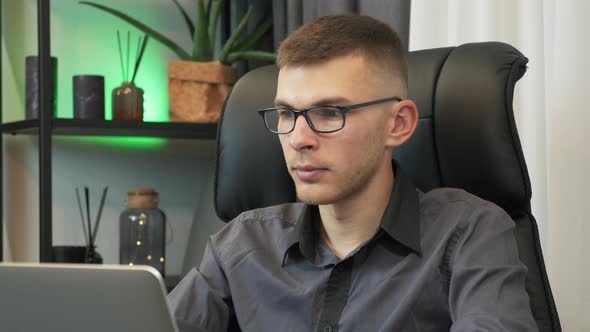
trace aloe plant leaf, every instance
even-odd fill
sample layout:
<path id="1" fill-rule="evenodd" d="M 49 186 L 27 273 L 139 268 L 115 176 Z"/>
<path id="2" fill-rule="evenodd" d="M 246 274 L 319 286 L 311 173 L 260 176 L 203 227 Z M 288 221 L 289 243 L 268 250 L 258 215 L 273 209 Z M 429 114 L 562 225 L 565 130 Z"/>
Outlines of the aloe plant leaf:
<path id="1" fill-rule="evenodd" d="M 85 5 L 91 6 L 111 14 L 121 19 L 134 26 L 156 40 L 163 44 L 177 54 L 178 57 L 184 60 L 190 59 L 190 55 L 186 52 L 178 45 L 170 39 L 149 27 L 143 23 L 119 11 L 106 6 L 86 1 L 81 1 L 78 3 Z"/>
<path id="2" fill-rule="evenodd" d="M 238 60 L 253 60 L 276 61 L 276 54 L 271 52 L 259 51 L 239 51 L 230 53 L 227 57 L 227 63 L 232 63 Z"/>
<path id="3" fill-rule="evenodd" d="M 219 55 L 218 60 L 224 63 L 228 63 L 227 58 L 235 42 L 238 38 L 246 26 L 249 19 L 252 14 L 254 6 L 250 5 L 246 13 L 240 22 L 237 27 L 232 33 L 226 42 L 222 50 Z"/>
<path id="4" fill-rule="evenodd" d="M 237 42 L 235 47 L 233 47 L 232 51 L 243 51 L 252 48 L 253 45 L 271 28 L 273 23 L 272 19 L 268 19 L 256 28 L 256 30 Z"/>
<path id="5" fill-rule="evenodd" d="M 197 5 L 197 18 L 195 24 L 195 32 L 193 38 L 193 44 L 192 59 L 195 61 L 208 61 L 212 59 L 213 53 L 210 47 L 209 37 L 208 32 L 208 18 L 206 14 L 206 11 L 203 0 L 198 0 Z"/>
<path id="6" fill-rule="evenodd" d="M 207 4 L 206 11 L 205 12 L 207 17 L 209 17 L 213 0 L 209 0 L 208 2 L 207 0 Z"/>
<path id="7" fill-rule="evenodd" d="M 210 0 L 209 4 L 214 1 L 215 3 L 211 13 L 209 25 L 208 29 L 209 37 L 211 45 L 211 49 L 214 50 L 215 46 L 217 30 L 218 21 L 220 17 L 222 6 L 224 1 L 222 0 Z"/>
<path id="8" fill-rule="evenodd" d="M 194 35 L 194 29 L 195 31 L 194 25 L 189 16 L 178 0 L 173 0 L 173 1 L 181 13 L 184 19 L 190 34 L 191 38 L 192 39 Z"/>

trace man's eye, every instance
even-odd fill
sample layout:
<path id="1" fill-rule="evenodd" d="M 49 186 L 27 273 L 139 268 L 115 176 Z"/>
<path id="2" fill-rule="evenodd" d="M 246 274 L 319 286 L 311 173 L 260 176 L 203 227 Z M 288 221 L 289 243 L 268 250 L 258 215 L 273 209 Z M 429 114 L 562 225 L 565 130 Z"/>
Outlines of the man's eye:
<path id="1" fill-rule="evenodd" d="M 285 109 L 278 109 L 277 111 L 279 118 L 284 119 L 289 119 L 293 118 L 294 114 L 291 110 Z"/>
<path id="2" fill-rule="evenodd" d="M 323 107 L 321 108 L 317 108 L 313 109 L 313 111 L 314 115 L 319 117 L 326 118 L 335 118 L 340 117 L 340 112 L 337 108 L 329 107 Z"/>

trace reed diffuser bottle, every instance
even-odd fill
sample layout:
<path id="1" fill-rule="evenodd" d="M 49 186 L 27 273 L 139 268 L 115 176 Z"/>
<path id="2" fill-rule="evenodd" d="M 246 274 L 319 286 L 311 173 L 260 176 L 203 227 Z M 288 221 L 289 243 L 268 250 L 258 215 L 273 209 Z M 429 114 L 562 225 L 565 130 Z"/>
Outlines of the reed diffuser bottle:
<path id="1" fill-rule="evenodd" d="M 122 120 L 143 121 L 143 90 L 135 86 L 134 82 L 123 82 L 122 85 L 114 89 L 112 93 L 113 111 L 113 120 Z"/>
<path id="2" fill-rule="evenodd" d="M 127 209 L 122 212 L 120 216 L 120 263 L 132 266 L 140 264 L 143 265 L 149 265 L 155 268 L 164 276 L 165 270 L 165 215 L 158 207 L 158 193 L 152 189 L 134 189 L 128 192 L 127 205 Z"/>
<path id="3" fill-rule="evenodd" d="M 140 64 L 143 57 L 144 51 L 147 44 L 148 36 L 146 35 L 138 40 L 133 73 L 131 79 L 129 79 L 130 33 L 127 34 L 127 47 L 126 54 L 127 66 L 124 65 L 120 34 L 117 30 L 117 36 L 122 73 L 123 83 L 112 91 L 112 116 L 113 120 L 121 120 L 142 121 L 144 112 L 143 105 L 143 90 L 135 85 L 134 82 Z"/>

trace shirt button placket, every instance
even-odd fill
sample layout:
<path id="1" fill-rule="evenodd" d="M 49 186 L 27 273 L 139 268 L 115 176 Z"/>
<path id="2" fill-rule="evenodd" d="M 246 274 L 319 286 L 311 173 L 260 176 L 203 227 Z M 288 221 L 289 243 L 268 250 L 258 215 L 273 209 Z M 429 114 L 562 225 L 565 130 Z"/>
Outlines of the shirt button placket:
<path id="1" fill-rule="evenodd" d="M 350 278 L 352 261 L 346 260 L 347 261 L 342 261 L 333 266 L 327 284 L 323 307 L 322 307 L 318 326 L 316 330 L 318 332 L 338 332 L 338 322 L 345 306 L 348 300 L 348 293 L 350 289 Z"/>

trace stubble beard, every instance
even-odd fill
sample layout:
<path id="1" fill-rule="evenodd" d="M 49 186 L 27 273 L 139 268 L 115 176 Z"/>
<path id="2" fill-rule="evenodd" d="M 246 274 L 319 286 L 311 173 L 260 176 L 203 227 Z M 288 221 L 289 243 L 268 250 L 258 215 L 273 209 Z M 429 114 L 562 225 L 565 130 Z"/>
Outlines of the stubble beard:
<path id="1" fill-rule="evenodd" d="M 301 191 L 301 189 L 294 180 L 298 200 L 304 203 L 312 205 L 327 205 L 345 201 L 367 190 L 370 185 L 374 180 L 374 178 L 380 166 L 379 161 L 380 159 L 376 151 L 373 151 L 371 156 L 363 156 L 365 161 L 351 174 L 344 174 L 337 177 L 337 183 L 318 183 L 317 186 L 329 186 L 328 192 L 320 195 L 309 194 Z"/>

